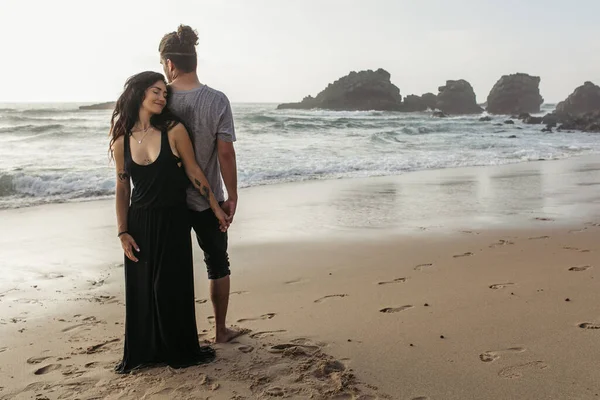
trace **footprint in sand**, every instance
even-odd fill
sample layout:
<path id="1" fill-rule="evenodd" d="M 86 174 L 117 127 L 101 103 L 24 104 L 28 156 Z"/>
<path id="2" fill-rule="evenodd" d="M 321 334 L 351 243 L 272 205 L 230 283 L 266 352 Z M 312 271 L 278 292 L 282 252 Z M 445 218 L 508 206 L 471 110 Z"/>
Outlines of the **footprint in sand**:
<path id="1" fill-rule="evenodd" d="M 549 222 L 555 221 L 554 220 L 554 219 L 546 217 L 537 217 L 533 219 L 540 221 Z"/>
<path id="2" fill-rule="evenodd" d="M 282 353 L 288 351 L 299 353 L 301 352 L 306 354 L 309 353 L 313 353 L 319 350 L 319 347 L 314 345 L 306 345 L 294 343 L 283 343 L 285 344 L 280 344 L 272 346 L 268 349 L 269 352 L 274 353 Z"/>
<path id="3" fill-rule="evenodd" d="M 541 240 L 548 239 L 551 237 L 549 236 L 539 236 L 537 237 L 530 237 L 529 240 Z"/>
<path id="4" fill-rule="evenodd" d="M 290 340 L 290 344 L 291 343 L 295 345 L 310 346 L 314 346 L 323 347 L 327 344 L 320 342 L 313 342 L 312 340 L 305 338 L 301 337 L 294 339 Z"/>
<path id="5" fill-rule="evenodd" d="M 562 248 L 566 250 L 576 251 L 580 252 L 585 253 L 591 252 L 591 250 L 585 249 L 581 249 L 574 247 L 566 246 Z"/>
<path id="6" fill-rule="evenodd" d="M 343 392 L 329 398 L 332 400 L 377 400 L 380 398 L 375 396 L 367 394 L 362 394 L 356 395 L 349 392 Z"/>
<path id="7" fill-rule="evenodd" d="M 506 245 L 514 245 L 514 242 L 507 240 L 500 239 L 498 242 L 494 243 L 489 246 L 491 248 L 493 248 Z"/>
<path id="8" fill-rule="evenodd" d="M 198 304 L 205 304 L 207 301 L 207 299 L 197 299 L 194 301 Z"/>
<path id="9" fill-rule="evenodd" d="M 333 298 L 341 298 L 349 296 L 346 294 L 334 294 L 332 295 L 328 295 L 318 299 L 314 301 L 316 303 L 320 303 L 328 299 Z"/>
<path id="10" fill-rule="evenodd" d="M 30 364 L 38 364 L 47 359 L 51 357 L 45 356 L 47 357 L 32 357 L 28 359 L 27 358 L 27 363 Z"/>
<path id="11" fill-rule="evenodd" d="M 96 353 L 102 350 L 106 345 L 120 341 L 120 338 L 116 338 L 91 346 L 88 347 L 85 353 L 87 354 L 91 354 Z"/>
<path id="12" fill-rule="evenodd" d="M 378 282 L 378 285 L 383 285 L 387 284 L 400 283 L 406 282 L 407 278 L 401 277 L 403 278 L 397 278 L 391 281 Z"/>
<path id="13" fill-rule="evenodd" d="M 230 295 L 239 295 L 246 294 L 249 292 L 245 291 L 233 291 L 235 292 L 231 292 Z"/>
<path id="14" fill-rule="evenodd" d="M 297 278 L 299 279 L 288 280 L 290 281 L 285 281 L 284 284 L 289 285 L 297 284 L 306 282 L 306 280 L 301 278 Z"/>
<path id="15" fill-rule="evenodd" d="M 514 283 L 507 282 L 509 283 L 494 284 L 489 286 L 490 289 L 494 289 L 495 290 L 505 288 L 505 287 L 514 285 Z"/>
<path id="16" fill-rule="evenodd" d="M 250 345 L 241 345 L 243 346 L 238 346 L 237 348 L 240 352 L 245 353 L 250 353 L 254 351 L 254 347 Z"/>
<path id="17" fill-rule="evenodd" d="M 49 273 L 44 275 L 44 277 L 47 279 L 53 279 L 64 278 L 64 275 L 59 273 Z"/>
<path id="18" fill-rule="evenodd" d="M 411 305 L 406 305 L 401 307 L 391 308 L 391 307 L 380 309 L 379 312 L 384 313 L 395 313 L 403 311 L 414 307 Z"/>
<path id="19" fill-rule="evenodd" d="M 599 330 L 600 328 L 600 324 L 591 323 L 585 322 L 587 323 L 582 323 L 578 325 L 579 328 L 593 330 Z"/>
<path id="20" fill-rule="evenodd" d="M 265 395 L 273 397 L 284 397 L 286 394 L 285 390 L 280 387 L 274 386 L 266 389 L 264 392 Z"/>
<path id="21" fill-rule="evenodd" d="M 0 347 L 0 353 L 1 353 L 7 350 L 9 348 L 5 347 Z"/>
<path id="22" fill-rule="evenodd" d="M 521 353 L 526 351 L 526 349 L 521 347 L 512 347 L 514 348 L 503 349 L 505 350 L 491 351 L 487 351 L 479 355 L 480 360 L 483 362 L 492 362 L 500 358 L 501 353 Z"/>
<path id="23" fill-rule="evenodd" d="M 236 322 L 240 323 L 243 322 L 251 321 L 266 320 L 274 318 L 276 314 L 274 313 L 269 313 L 259 316 L 261 317 L 251 318 L 240 319 Z"/>
<path id="24" fill-rule="evenodd" d="M 414 267 L 414 270 L 420 271 L 433 266 L 433 264 L 431 263 L 422 263 L 424 264 L 420 264 Z"/>
<path id="25" fill-rule="evenodd" d="M 34 299 L 17 299 L 12 302 L 14 302 L 24 304 L 38 304 L 42 305 L 43 304 L 39 301 Z"/>
<path id="26" fill-rule="evenodd" d="M 61 330 L 61 332 L 65 332 L 64 333 L 72 331 L 85 326 L 89 326 L 89 324 L 79 324 L 71 326 L 70 326 Z"/>
<path id="27" fill-rule="evenodd" d="M 60 369 L 63 366 L 60 364 L 50 364 L 40 368 L 35 371 L 34 372 L 35 375 L 41 375 L 46 374 L 53 371 Z"/>
<path id="28" fill-rule="evenodd" d="M 97 280 L 89 280 L 88 282 L 93 286 L 99 287 L 104 285 L 105 281 L 104 279 L 101 279 Z"/>
<path id="29" fill-rule="evenodd" d="M 569 268 L 569 271 L 576 272 L 582 272 L 587 270 L 591 268 L 591 266 L 587 265 L 583 266 L 577 266 Z"/>
<path id="30" fill-rule="evenodd" d="M 472 254 L 469 250 L 469 252 L 461 254 L 457 254 L 451 257 L 457 258 L 462 257 L 468 257 L 473 255 L 473 252 Z"/>
<path id="31" fill-rule="evenodd" d="M 516 379 L 521 378 L 526 370 L 544 370 L 550 366 L 542 361 L 534 361 L 530 362 L 507 367 L 502 369 L 498 373 L 498 375 L 503 378 L 510 379 Z"/>
<path id="32" fill-rule="evenodd" d="M 581 228 L 583 229 L 578 229 L 570 230 L 569 233 L 578 233 L 583 232 L 587 230 L 587 228 Z"/>
<path id="33" fill-rule="evenodd" d="M 430 398 L 428 397 L 423 396 L 419 396 L 419 397 L 412 398 L 411 400 L 430 400 Z"/>
<path id="34" fill-rule="evenodd" d="M 280 333 L 284 333 L 287 331 L 285 330 L 274 330 L 272 331 L 265 331 L 257 332 L 253 334 L 250 335 L 250 338 L 257 339 L 261 339 L 266 337 L 273 336 L 276 334 Z"/>

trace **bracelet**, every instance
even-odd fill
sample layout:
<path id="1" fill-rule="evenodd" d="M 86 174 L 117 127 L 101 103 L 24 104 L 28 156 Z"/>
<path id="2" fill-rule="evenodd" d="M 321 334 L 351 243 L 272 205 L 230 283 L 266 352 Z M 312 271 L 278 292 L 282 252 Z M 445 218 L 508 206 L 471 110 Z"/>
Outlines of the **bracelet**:
<path id="1" fill-rule="evenodd" d="M 123 231 L 117 234 L 119 235 L 116 237 L 119 237 L 123 235 L 123 234 L 127 234 L 130 232 L 126 231 Z"/>

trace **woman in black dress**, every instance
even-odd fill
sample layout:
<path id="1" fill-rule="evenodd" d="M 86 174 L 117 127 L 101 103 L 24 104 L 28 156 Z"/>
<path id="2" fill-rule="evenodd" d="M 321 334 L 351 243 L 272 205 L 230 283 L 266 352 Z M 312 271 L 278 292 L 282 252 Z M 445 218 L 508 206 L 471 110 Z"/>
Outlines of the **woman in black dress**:
<path id="1" fill-rule="evenodd" d="M 117 174 L 116 195 L 116 209 L 119 237 L 125 254 L 126 314 L 124 356 L 116 370 L 122 373 L 153 364 L 166 364 L 178 368 L 212 361 L 216 355 L 212 348 L 199 345 L 195 315 L 192 250 L 188 211 L 186 204 L 186 189 L 190 182 L 207 198 L 224 231 L 229 227 L 229 221 L 213 195 L 205 176 L 196 162 L 191 142 L 185 127 L 166 111 L 167 87 L 163 75 L 153 72 L 143 72 L 128 79 L 123 93 L 118 100 L 111 120 L 110 147 L 115 161 Z"/>

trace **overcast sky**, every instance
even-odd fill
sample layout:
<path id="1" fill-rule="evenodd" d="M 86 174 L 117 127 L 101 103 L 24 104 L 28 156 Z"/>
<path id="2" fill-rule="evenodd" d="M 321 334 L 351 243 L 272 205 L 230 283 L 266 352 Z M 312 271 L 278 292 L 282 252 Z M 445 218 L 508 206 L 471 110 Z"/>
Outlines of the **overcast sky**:
<path id="1" fill-rule="evenodd" d="M 3 78 L 0 102 L 23 101 L 100 101 L 116 99 L 128 75 L 145 70 L 161 71 L 157 48 L 162 35 L 173 30 L 181 23 L 189 24 L 199 31 L 199 74 L 202 82 L 225 92 L 232 102 L 271 102 L 298 101 L 308 94 L 315 95 L 329 83 L 353 70 L 385 68 L 403 95 L 433 92 L 448 79 L 466 79 L 474 86 L 478 102 L 484 102 L 493 84 L 504 74 L 523 72 L 541 76 L 541 93 L 548 102 L 560 101 L 586 80 L 600 84 L 600 24 L 596 21 L 600 11 L 600 0 L 339 0 L 171 0 L 167 1 L 141 0 L 0 0 L 0 74 Z"/>

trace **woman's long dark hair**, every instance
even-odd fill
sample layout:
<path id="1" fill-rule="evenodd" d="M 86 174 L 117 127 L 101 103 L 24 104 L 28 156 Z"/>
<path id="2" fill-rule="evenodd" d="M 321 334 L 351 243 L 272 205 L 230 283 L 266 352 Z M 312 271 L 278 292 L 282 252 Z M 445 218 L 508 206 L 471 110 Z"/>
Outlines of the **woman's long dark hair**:
<path id="1" fill-rule="evenodd" d="M 152 71 L 145 71 L 132 76 L 125 83 L 123 92 L 117 101 L 112 116 L 111 121 L 109 150 L 112 158 L 113 156 L 113 146 L 116 140 L 122 136 L 127 136 L 135 125 L 139 118 L 139 111 L 144 99 L 146 90 L 159 81 L 161 81 L 167 84 L 163 75 Z M 168 130 L 181 121 L 165 108 L 161 114 L 156 114 L 151 117 L 150 122 L 152 126 L 161 131 Z"/>

